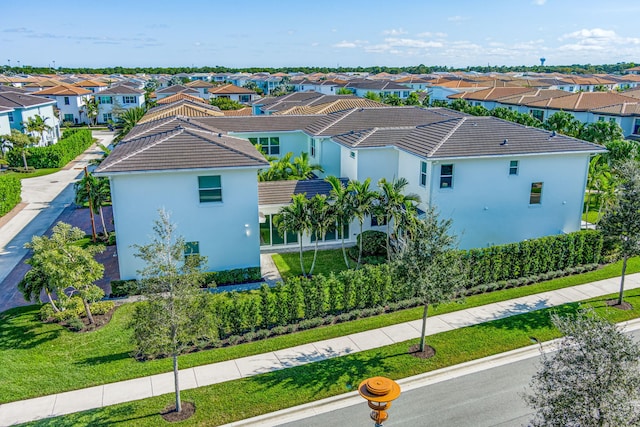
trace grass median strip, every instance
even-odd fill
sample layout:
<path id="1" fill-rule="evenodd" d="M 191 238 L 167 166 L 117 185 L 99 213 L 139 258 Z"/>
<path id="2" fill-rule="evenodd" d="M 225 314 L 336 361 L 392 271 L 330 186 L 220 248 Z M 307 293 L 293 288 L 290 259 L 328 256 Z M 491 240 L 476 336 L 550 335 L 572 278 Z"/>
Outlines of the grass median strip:
<path id="1" fill-rule="evenodd" d="M 551 323 L 549 313 L 555 312 L 561 315 L 575 312 L 581 304 L 573 303 L 553 308 L 523 314 L 439 334 L 428 337 L 428 343 L 436 349 L 436 355 L 432 359 L 422 360 L 409 355 L 407 349 L 415 340 L 324 361 L 247 378 L 186 391 L 182 393 L 182 399 L 196 402 L 196 414 L 182 425 L 219 425 L 352 391 L 362 379 L 372 376 L 381 375 L 396 379 L 403 378 L 530 345 L 533 337 L 542 342 L 556 338 L 561 335 Z M 28 425 L 45 426 L 115 425 L 158 426 L 166 422 L 157 414 L 172 401 L 173 394 L 161 396 L 36 422 Z M 581 305 L 593 307 L 598 314 L 614 322 L 620 322 L 640 317 L 640 290 L 636 289 L 626 293 L 626 300 L 634 306 L 633 310 L 623 311 L 607 306 L 606 300 L 614 295 L 593 299 Z"/>
<path id="2" fill-rule="evenodd" d="M 125 328 L 131 316 L 133 304 L 126 304 L 116 311 L 109 325 L 95 332 L 80 334 L 69 332 L 56 324 L 42 324 L 38 318 L 38 305 L 13 309 L 0 314 L 0 364 L 3 368 L 3 380 L 0 384 L 0 403 L 46 395 L 171 371 L 171 362 L 168 358 L 140 363 L 129 356 L 132 348 L 130 331 Z M 296 333 L 230 347 L 203 351 L 180 356 L 180 368 L 186 368 L 268 352 L 418 319 L 422 316 L 422 308 L 411 309 Z M 462 303 L 442 304 L 429 314 L 434 315 L 445 313 L 594 281 L 616 276 L 620 270 L 619 264 L 613 264 L 588 273 L 553 280 L 525 287 L 509 289 L 470 297 Z M 633 258 L 628 265 L 628 272 L 640 272 L 640 258 Z"/>

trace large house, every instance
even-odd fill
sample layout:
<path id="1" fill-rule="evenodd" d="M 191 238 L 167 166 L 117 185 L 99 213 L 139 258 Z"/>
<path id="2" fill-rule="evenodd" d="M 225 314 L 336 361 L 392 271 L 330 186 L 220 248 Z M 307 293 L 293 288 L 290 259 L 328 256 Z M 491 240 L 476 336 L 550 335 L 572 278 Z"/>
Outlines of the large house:
<path id="1" fill-rule="evenodd" d="M 98 112 L 97 123 L 107 123 L 111 120 L 115 120 L 114 113 L 121 114 L 127 110 L 132 108 L 144 106 L 145 102 L 144 91 L 122 84 L 101 91 L 95 95 L 98 105 Z"/>
<path id="2" fill-rule="evenodd" d="M 111 178 L 113 203 L 121 277 L 125 279 L 136 277 L 141 265 L 133 255 L 131 244 L 145 244 L 159 208 L 170 210 L 190 249 L 208 257 L 210 270 L 259 266 L 259 251 L 298 244 L 295 235 L 280 236 L 272 222 L 280 208 L 288 203 L 293 193 L 313 194 L 324 191 L 320 181 L 293 183 L 257 183 L 256 172 L 268 164 L 253 144 L 259 144 L 268 155 L 309 153 L 310 159 L 324 168 L 320 178 L 330 175 L 361 181 L 370 178 L 374 187 L 379 179 L 407 178 L 409 185 L 406 191 L 420 196 L 419 214 L 435 206 L 444 218 L 451 218 L 462 248 L 481 247 L 579 230 L 590 155 L 605 151 L 600 146 L 539 129 L 530 128 L 491 117 L 473 117 L 445 109 L 424 109 L 412 107 L 388 107 L 383 108 L 356 108 L 327 114 L 232 117 L 168 117 L 140 124 L 117 146 L 95 173 Z M 350 228 L 348 241 L 354 242 L 359 228 L 353 223 Z M 380 227 L 374 218 L 366 220 L 365 229 Z M 322 244 L 335 242 L 337 237 L 335 231 L 326 236 Z M 304 236 L 302 245 L 311 245 L 310 236 Z"/>
<path id="3" fill-rule="evenodd" d="M 37 115 L 43 118 L 45 123 L 50 128 L 42 135 L 33 135 L 41 138 L 37 145 L 47 145 L 56 143 L 60 136 L 60 132 L 59 121 L 54 112 L 55 101 L 35 96 L 21 89 L 12 87 L 0 86 L 0 135 L 6 134 L 10 133 L 10 129 L 16 129 L 25 133 L 25 123 L 30 119 Z"/>
<path id="4" fill-rule="evenodd" d="M 59 85 L 38 91 L 33 93 L 34 96 L 39 96 L 55 100 L 61 119 L 65 122 L 69 122 L 73 124 L 88 123 L 89 119 L 85 110 L 85 105 L 93 95 L 91 91 L 80 87 L 76 87 L 68 84 L 59 84 Z"/>

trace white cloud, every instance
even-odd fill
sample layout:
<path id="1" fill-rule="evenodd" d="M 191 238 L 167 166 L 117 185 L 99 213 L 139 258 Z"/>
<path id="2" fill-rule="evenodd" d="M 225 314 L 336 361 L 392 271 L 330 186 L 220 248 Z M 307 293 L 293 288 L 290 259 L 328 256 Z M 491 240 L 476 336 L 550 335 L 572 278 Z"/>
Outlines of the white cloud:
<path id="1" fill-rule="evenodd" d="M 316 47 L 320 45 L 321 44 L 317 42 L 313 42 L 311 45 L 312 47 Z"/>
<path id="2" fill-rule="evenodd" d="M 407 33 L 408 32 L 401 28 L 397 29 L 393 29 L 381 31 L 383 35 L 397 36 L 407 34 Z"/>
<path id="3" fill-rule="evenodd" d="M 337 43 L 333 45 L 332 46 L 336 48 L 354 48 L 359 47 L 368 43 L 367 41 L 356 40 L 354 41 L 348 41 L 344 40 L 342 41 Z"/>
<path id="4" fill-rule="evenodd" d="M 548 0 L 533 0 L 533 4 L 540 6 L 543 6 L 546 2 Z"/>
<path id="5" fill-rule="evenodd" d="M 452 16 L 447 18 L 448 21 L 453 22 L 460 22 L 465 21 L 469 19 L 469 17 L 459 16 L 461 15 L 455 15 L 457 16 Z"/>
<path id="6" fill-rule="evenodd" d="M 562 35 L 559 39 L 561 41 L 566 41 L 567 43 L 558 47 L 558 51 L 583 52 L 606 51 L 614 49 L 618 50 L 640 44 L 640 38 L 619 36 L 615 31 L 597 28 L 591 29 L 583 29 L 570 33 Z"/>
<path id="7" fill-rule="evenodd" d="M 427 38 L 433 38 L 431 37 L 440 38 L 445 38 L 449 35 L 443 32 L 434 32 L 436 33 L 428 32 L 423 32 L 421 33 L 416 34 L 416 37 Z"/>

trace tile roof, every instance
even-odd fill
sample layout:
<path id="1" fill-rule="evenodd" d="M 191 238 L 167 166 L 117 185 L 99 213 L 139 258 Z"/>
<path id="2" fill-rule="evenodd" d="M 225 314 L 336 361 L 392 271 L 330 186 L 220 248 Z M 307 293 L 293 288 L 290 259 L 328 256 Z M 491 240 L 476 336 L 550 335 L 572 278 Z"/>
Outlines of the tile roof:
<path id="1" fill-rule="evenodd" d="M 196 95 L 196 97 L 199 93 L 197 90 L 183 85 L 174 85 L 161 89 L 156 90 L 156 94 L 173 94 L 183 92 L 189 94 Z"/>
<path id="2" fill-rule="evenodd" d="M 494 87 L 472 92 L 464 92 L 451 95 L 447 98 L 458 98 L 481 101 L 495 101 L 501 98 L 535 92 L 535 89 L 518 87 Z"/>
<path id="3" fill-rule="evenodd" d="M 218 107 L 188 100 L 183 99 L 170 104 L 160 105 L 150 109 L 146 113 L 138 123 L 143 123 L 161 118 L 175 116 L 199 117 L 218 116 L 222 116 L 224 115 Z"/>
<path id="4" fill-rule="evenodd" d="M 108 85 L 102 82 L 88 79 L 84 80 L 74 83 L 73 86 L 83 87 L 104 87 L 108 86 Z"/>
<path id="5" fill-rule="evenodd" d="M 252 111 L 251 107 L 246 107 L 236 110 L 222 110 L 223 114 L 226 116 L 250 116 L 252 115 Z"/>
<path id="6" fill-rule="evenodd" d="M 609 114 L 619 116 L 640 116 L 640 99 L 637 103 L 627 103 L 612 105 L 604 107 L 599 108 L 595 108 L 591 110 L 592 113 L 603 114 Z"/>
<path id="7" fill-rule="evenodd" d="M 292 107 L 284 110 L 274 112 L 273 115 L 292 115 L 315 114 L 324 114 L 356 108 L 379 108 L 388 107 L 385 104 L 359 97 L 353 98 L 350 97 L 345 99 L 339 99 L 329 102 L 315 105 L 299 106 Z"/>
<path id="8" fill-rule="evenodd" d="M 157 101 L 158 105 L 168 104 L 184 99 L 192 101 L 201 103 L 208 104 L 208 102 L 202 98 L 197 96 L 192 95 L 182 92 L 180 92 L 173 95 L 168 96 Z"/>
<path id="9" fill-rule="evenodd" d="M 531 92 L 527 92 L 517 95 L 505 97 L 498 100 L 501 104 L 520 105 L 528 105 L 528 103 L 544 100 L 555 97 L 556 98 L 564 96 L 570 95 L 570 93 L 564 91 L 551 89 L 538 89 Z"/>
<path id="10" fill-rule="evenodd" d="M 130 132 L 124 137 L 123 141 L 125 141 L 138 138 L 144 135 L 150 135 L 167 131 L 172 130 L 179 126 L 187 128 L 192 128 L 215 133 L 220 133 L 222 130 L 217 129 L 194 122 L 189 117 L 181 116 L 170 116 L 143 123 L 138 122 Z"/>
<path id="11" fill-rule="evenodd" d="M 451 118 L 419 126 L 376 128 L 335 136 L 332 139 L 344 145 L 354 148 L 383 147 L 393 146 L 424 158 L 440 158 L 509 155 L 537 153 L 574 152 L 601 152 L 605 149 L 597 145 L 558 134 L 554 136 L 551 132 L 521 125 L 488 116 L 486 117 L 467 117 Z"/>
<path id="12" fill-rule="evenodd" d="M 256 92 L 247 88 L 240 87 L 232 84 L 225 84 L 227 85 L 218 86 L 213 88 L 209 90 L 209 94 L 251 94 L 256 95 Z"/>
<path id="13" fill-rule="evenodd" d="M 103 174 L 107 175 L 115 173 L 130 172 L 216 168 L 261 167 L 268 166 L 268 162 L 256 149 L 250 142 L 244 139 L 203 131 L 193 127 L 185 127 L 178 123 L 173 129 L 146 135 L 120 142 L 96 170 L 96 174 Z"/>
<path id="14" fill-rule="evenodd" d="M 96 93 L 97 96 L 106 95 L 140 95 L 144 94 L 144 91 L 129 86 L 124 84 L 119 84 L 106 89 Z"/>
<path id="15" fill-rule="evenodd" d="M 628 102 L 635 102 L 634 98 L 611 92 L 580 92 L 564 96 L 527 103 L 528 106 L 562 110 L 581 111 L 585 111 L 606 106 Z"/>
<path id="16" fill-rule="evenodd" d="M 185 86 L 193 88 L 212 88 L 216 86 L 206 81 L 200 80 L 194 80 L 185 84 Z"/>
<path id="17" fill-rule="evenodd" d="M 308 125 L 325 116 L 317 115 L 287 116 L 288 115 L 276 116 L 270 116 L 260 115 L 258 116 L 202 117 L 194 118 L 191 121 L 211 128 L 218 129 L 224 132 L 267 132 L 303 130 Z"/>
<path id="18" fill-rule="evenodd" d="M 56 101 L 47 98 L 43 98 L 24 93 L 15 92 L 9 91 L 4 92 L 0 91 L 0 105 L 11 108 L 22 108 L 35 106 L 40 105 L 53 105 Z"/>
<path id="19" fill-rule="evenodd" d="M 294 194 L 301 194 L 305 193 L 307 198 L 309 199 L 318 194 L 325 195 L 329 195 L 332 188 L 330 184 L 322 179 L 311 179 L 298 181 L 294 180 L 280 181 L 258 182 L 258 202 L 260 206 L 271 205 L 286 205 L 290 203 Z M 346 185 L 349 179 L 341 178 L 340 180 Z"/>
<path id="20" fill-rule="evenodd" d="M 93 94 L 91 91 L 83 88 L 77 87 L 67 84 L 60 84 L 60 85 L 41 90 L 32 94 L 36 95 L 69 96 L 80 96 L 89 94 Z"/>

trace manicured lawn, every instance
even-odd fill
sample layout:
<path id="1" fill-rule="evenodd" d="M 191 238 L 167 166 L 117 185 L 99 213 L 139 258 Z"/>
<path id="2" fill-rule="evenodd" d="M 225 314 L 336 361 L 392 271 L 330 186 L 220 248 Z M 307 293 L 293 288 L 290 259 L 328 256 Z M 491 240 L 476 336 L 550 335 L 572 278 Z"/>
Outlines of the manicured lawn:
<path id="1" fill-rule="evenodd" d="M 485 323 L 428 337 L 428 343 L 437 350 L 436 355 L 428 360 L 417 359 L 407 354 L 407 350 L 416 340 L 302 366 L 182 392 L 182 400 L 195 402 L 197 414 L 180 425 L 210 426 L 223 424 L 352 391 L 363 378 L 380 375 L 398 379 L 480 358 L 532 344 L 532 337 L 542 342 L 561 336 L 550 322 L 549 313 L 567 314 L 574 313 L 580 304 L 574 303 Z M 172 403 L 173 393 L 161 396 L 37 422 L 28 425 L 45 426 L 77 426 L 94 425 L 149 426 L 168 425 L 158 414 L 163 408 Z M 583 305 L 592 307 L 600 315 L 618 323 L 640 316 L 640 290 L 632 290 L 626 294 L 629 302 L 636 308 L 627 312 L 608 307 L 606 303 L 607 297 L 597 298 Z"/>
<path id="2" fill-rule="evenodd" d="M 319 250 L 316 263 L 313 274 L 319 274 L 328 275 L 332 272 L 337 273 L 346 269 L 342 249 L 332 249 L 328 250 Z M 294 277 L 302 274 L 299 257 L 299 251 L 274 254 L 272 256 L 275 263 L 283 278 Z M 309 251 L 303 251 L 303 255 L 305 270 L 308 274 L 313 258 L 313 250 Z M 347 255 L 347 257 L 353 269 L 356 265 Z"/>
<path id="3" fill-rule="evenodd" d="M 38 318 L 39 305 L 12 309 L 0 314 L 0 364 L 3 368 L 3 377 L 0 383 L 0 403 L 28 398 L 171 371 L 171 362 L 167 359 L 144 362 L 138 362 L 129 356 L 132 348 L 130 331 L 125 328 L 131 317 L 134 304 L 126 304 L 116 310 L 110 324 L 94 332 L 78 334 L 69 332 L 58 325 L 41 323 Z M 185 368 L 258 354 L 413 320 L 420 319 L 423 310 L 416 308 L 297 333 L 231 347 L 203 351 L 180 356 L 180 367 Z M 431 311 L 431 315 L 444 313 L 574 285 L 617 276 L 620 271 L 620 264 L 614 264 L 592 272 L 553 280 L 525 287 L 510 289 L 468 297 L 463 303 L 451 303 L 442 305 Z M 627 269 L 631 273 L 640 271 L 640 258 L 632 258 Z"/>
<path id="4" fill-rule="evenodd" d="M 48 175 L 57 172 L 62 169 L 58 168 L 46 168 L 42 169 L 36 169 L 35 171 L 27 173 L 21 173 L 12 171 L 8 171 L 2 172 L 2 175 L 9 175 L 18 177 L 19 179 L 23 179 L 36 177 Z"/>

